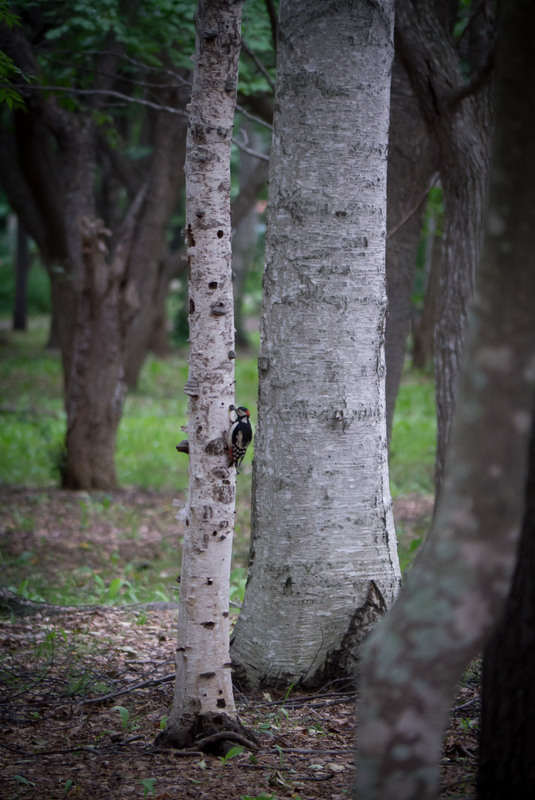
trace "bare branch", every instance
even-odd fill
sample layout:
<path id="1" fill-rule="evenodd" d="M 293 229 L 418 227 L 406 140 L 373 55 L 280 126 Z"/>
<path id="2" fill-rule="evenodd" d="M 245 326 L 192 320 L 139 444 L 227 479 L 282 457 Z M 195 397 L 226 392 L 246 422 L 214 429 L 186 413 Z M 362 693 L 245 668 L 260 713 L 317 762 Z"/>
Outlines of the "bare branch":
<path id="1" fill-rule="evenodd" d="M 191 89 L 191 81 L 185 79 L 177 73 L 167 69 L 162 68 L 148 67 L 141 62 L 136 61 L 123 54 L 119 58 L 129 61 L 136 65 L 141 69 L 148 69 L 171 77 L 174 81 L 166 84 L 140 80 L 123 74 L 111 73 L 98 69 L 79 66 L 75 66 L 78 72 L 115 79 L 120 78 L 121 83 L 128 83 L 138 87 L 157 90 L 168 89 L 174 89 L 186 87 Z M 49 63 L 64 66 L 73 67 L 72 62 L 62 59 L 52 58 Z M 97 55 L 106 55 L 108 51 L 102 53 L 98 51 L 90 51 Z M 113 51 L 109 51 L 110 55 Z"/>
<path id="2" fill-rule="evenodd" d="M 418 202 L 405 217 L 402 218 L 387 234 L 387 240 L 396 234 L 398 230 L 402 228 L 419 210 L 427 199 L 431 190 L 437 183 L 439 179 L 439 175 L 437 172 L 433 177 L 433 178 L 429 186 L 421 198 Z"/>
<path id="3" fill-rule="evenodd" d="M 270 156 L 263 153 L 252 149 L 247 146 L 247 136 L 245 143 L 241 141 L 234 136 L 231 141 L 243 152 L 249 155 L 264 161 L 269 162 Z"/>
<path id="4" fill-rule="evenodd" d="M 26 94 L 30 91 L 47 92 L 63 92 L 74 95 L 104 95 L 121 100 L 125 102 L 144 106 L 156 110 L 183 117 L 189 117 L 186 111 L 164 104 L 159 104 L 140 98 L 132 97 L 115 90 L 107 89 L 100 90 L 96 89 L 79 89 L 62 86 L 54 86 L 11 84 Z M 4 88 L 7 84 L 1 83 L 0 88 Z"/>
<path id="5" fill-rule="evenodd" d="M 261 125 L 271 131 L 273 126 L 261 118 L 248 112 L 244 107 L 236 103 L 235 107 L 238 112 L 251 121 Z"/>
<path id="6" fill-rule="evenodd" d="M 485 60 L 481 66 L 467 81 L 453 89 L 445 95 L 444 101 L 449 107 L 453 109 L 465 98 L 476 93 L 487 81 L 494 65 L 497 41 L 497 37 L 495 37 Z"/>
<path id="7" fill-rule="evenodd" d="M 255 53 L 253 51 L 245 42 L 242 37 L 241 47 L 254 62 L 257 67 L 265 78 L 270 86 L 273 92 L 275 91 L 275 86 L 273 81 L 266 68 Z"/>

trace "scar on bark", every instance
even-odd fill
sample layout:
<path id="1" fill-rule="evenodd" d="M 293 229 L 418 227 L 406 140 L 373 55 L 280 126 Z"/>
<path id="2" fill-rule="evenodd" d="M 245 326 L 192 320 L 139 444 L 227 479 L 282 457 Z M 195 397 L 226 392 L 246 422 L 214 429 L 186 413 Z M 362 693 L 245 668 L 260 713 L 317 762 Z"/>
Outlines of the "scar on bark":
<path id="1" fill-rule="evenodd" d="M 331 679 L 346 677 L 353 679 L 357 677 L 361 650 L 363 642 L 387 610 L 387 605 L 383 596 L 375 581 L 371 580 L 366 598 L 363 604 L 355 610 L 349 621 L 347 630 L 342 639 L 339 646 L 328 653 L 320 670 L 311 673 L 311 679 L 303 678 L 303 685 L 309 688 L 322 684 Z"/>
<path id="2" fill-rule="evenodd" d="M 191 224 L 188 224 L 188 225 L 184 233 L 185 233 L 185 237 L 187 242 L 187 246 L 190 247 L 194 247 L 195 245 L 195 240 Z"/>

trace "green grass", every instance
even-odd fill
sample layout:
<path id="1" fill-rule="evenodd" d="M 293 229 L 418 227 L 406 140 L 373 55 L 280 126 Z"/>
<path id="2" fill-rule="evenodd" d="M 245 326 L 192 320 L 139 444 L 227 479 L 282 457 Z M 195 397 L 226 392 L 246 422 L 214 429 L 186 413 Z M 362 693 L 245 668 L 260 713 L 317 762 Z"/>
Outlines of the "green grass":
<path id="1" fill-rule="evenodd" d="M 63 408 L 60 354 L 44 350 L 46 330 L 42 319 L 34 320 L 29 333 L 6 333 L 0 348 L 2 359 L 0 365 L 0 445 L 2 449 L 0 468 L 0 482 L 9 485 L 44 487 L 58 484 L 58 461 L 65 432 L 65 416 Z M 175 445 L 186 436 L 180 429 L 187 422 L 187 396 L 182 392 L 187 376 L 186 356 L 182 352 L 162 361 L 149 356 L 144 365 L 137 389 L 127 395 L 123 417 L 119 428 L 116 461 L 120 485 L 146 489 L 175 490 L 187 486 L 187 457 L 176 452 Z M 253 413 L 256 406 L 256 360 L 252 356 L 236 359 L 237 402 L 251 408 Z M 244 469 L 250 468 L 252 453 L 247 453 Z"/>
<path id="2" fill-rule="evenodd" d="M 393 426 L 390 453 L 390 480 L 392 495 L 396 497 L 408 494 L 433 494 L 434 490 L 433 480 L 436 445 L 436 423 L 434 389 L 434 381 L 428 374 L 407 370 L 403 376 L 397 400 Z"/>
<path id="3" fill-rule="evenodd" d="M 47 332 L 42 318 L 37 318 L 27 333 L 5 333 L 1 344 L 0 381 L 1 446 L 0 483 L 38 487 L 58 485 L 57 463 L 64 436 L 65 418 L 63 408 L 60 354 L 44 350 Z M 144 365 L 136 391 L 128 394 L 118 436 L 116 459 L 120 485 L 167 491 L 181 489 L 187 485 L 187 457 L 176 453 L 175 446 L 186 435 L 179 429 L 186 424 L 187 399 L 182 390 L 188 374 L 185 353 L 178 353 L 163 361 L 149 357 Z M 390 472 L 393 497 L 411 493 L 432 494 L 436 429 L 433 379 L 428 375 L 407 370 L 404 375 L 397 402 L 391 446 Z M 257 388 L 256 360 L 251 354 L 237 359 L 236 367 L 237 403 L 250 407 L 255 420 Z M 250 472 L 251 453 L 247 453 L 244 473 Z"/>
<path id="4" fill-rule="evenodd" d="M 45 318 L 33 318 L 28 333 L 0 333 L 0 484 L 33 488 L 29 498 L 2 512 L 4 535 L 12 537 L 9 549 L 0 548 L 2 582 L 25 597 L 63 604 L 103 603 L 114 604 L 176 599 L 180 552 L 179 528 L 174 519 L 173 498 L 186 497 L 188 457 L 176 452 L 175 446 L 185 435 L 179 428 L 186 423 L 187 399 L 182 390 L 187 376 L 186 354 L 178 351 L 166 360 L 147 358 L 136 390 L 128 394 L 119 431 L 116 461 L 121 487 L 161 492 L 142 509 L 131 497 L 94 493 L 53 493 L 59 482 L 57 464 L 64 437 L 65 419 L 63 408 L 60 354 L 44 350 L 47 333 Z M 394 421 L 390 462 L 392 495 L 398 497 L 410 494 L 432 494 L 436 428 L 433 379 L 428 375 L 407 370 L 403 377 Z M 252 453 L 248 452 L 238 483 L 231 598 L 239 602 L 243 598 L 249 544 Z M 257 372 L 254 354 L 241 354 L 236 363 L 237 404 L 249 406 L 256 420 Z M 412 544 L 400 528 L 400 543 L 405 547 L 407 564 L 413 558 Z M 71 566 L 63 562 L 62 542 Z"/>

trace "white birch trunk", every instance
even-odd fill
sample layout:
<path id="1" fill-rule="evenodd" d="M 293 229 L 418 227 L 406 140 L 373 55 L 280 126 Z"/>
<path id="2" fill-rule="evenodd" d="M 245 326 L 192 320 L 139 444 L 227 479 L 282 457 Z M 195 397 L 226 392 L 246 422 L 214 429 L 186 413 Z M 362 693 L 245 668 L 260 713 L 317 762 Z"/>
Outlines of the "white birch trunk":
<path id="1" fill-rule="evenodd" d="M 235 470 L 228 468 L 228 457 L 222 433 L 229 427 L 228 409 L 234 400 L 234 332 L 230 232 L 230 156 L 240 45 L 241 3 L 230 0 L 200 0 L 196 17 L 197 41 L 186 158 L 186 232 L 189 268 L 190 336 L 189 377 L 184 391 L 190 396 L 188 419 L 189 461 L 189 496 L 184 515 L 185 527 L 179 610 L 176 685 L 173 703 L 167 727 L 158 743 L 186 746 L 199 734 L 206 734 L 236 718 L 230 670 L 228 597 L 235 504 Z"/>
<path id="2" fill-rule="evenodd" d="M 393 1 L 385 0 L 375 4 L 330 3 L 318 0 L 281 3 L 276 100 L 271 162 L 266 263 L 261 330 L 259 410 L 255 444 L 251 565 L 245 600 L 232 643 L 232 657 L 240 684 L 252 686 L 285 684 L 297 679 L 306 685 L 353 672 L 360 641 L 378 616 L 394 601 L 400 579 L 388 479 L 384 380 L 386 181 L 390 78 L 393 50 Z"/>

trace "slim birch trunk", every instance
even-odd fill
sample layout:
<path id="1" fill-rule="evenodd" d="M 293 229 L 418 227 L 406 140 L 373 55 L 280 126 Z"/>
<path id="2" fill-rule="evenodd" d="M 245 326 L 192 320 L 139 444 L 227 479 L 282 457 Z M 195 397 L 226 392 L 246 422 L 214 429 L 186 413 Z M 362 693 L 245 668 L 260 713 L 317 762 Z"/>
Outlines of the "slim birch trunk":
<path id="1" fill-rule="evenodd" d="M 180 747 L 191 745 L 196 739 L 222 729 L 238 728 L 232 689 L 229 649 L 229 582 L 235 503 L 235 470 L 229 467 L 223 432 L 229 425 L 228 409 L 234 400 L 234 332 L 230 232 L 230 156 L 240 45 L 241 3 L 230 0 L 200 0 L 196 16 L 196 55 L 186 153 L 186 235 L 188 248 L 190 347 L 188 380 L 184 391 L 190 396 L 188 420 L 189 458 L 189 497 L 183 513 L 185 527 L 178 626 L 178 640 L 175 692 L 167 727 L 158 738 L 158 745 Z"/>
<path id="2" fill-rule="evenodd" d="M 533 311 L 535 284 L 535 261 L 532 239 L 535 222 L 535 142 L 533 130 L 535 72 L 530 47 L 535 31 L 535 7 L 527 0 L 508 0 L 502 4 L 501 38 L 497 66 L 496 125 L 486 237 L 478 273 L 478 290 L 472 312 L 452 441 L 448 451 L 443 492 L 430 534 L 411 571 L 397 603 L 369 640 L 363 661 L 360 708 L 358 779 L 355 796 L 362 800 L 426 800 L 438 795 L 439 762 L 442 736 L 456 682 L 465 664 L 482 649 L 501 615 L 515 564 L 523 514 L 535 380 L 535 329 Z M 501 797 L 520 795 L 505 781 Z"/>
<path id="3" fill-rule="evenodd" d="M 394 599 L 400 580 L 388 480 L 384 373 L 386 182 L 390 77 L 393 52 L 393 3 L 387 0 L 372 5 L 303 0 L 280 5 L 277 84 L 268 209 L 268 233 L 261 328 L 259 410 L 255 447 L 251 564 L 245 600 L 232 642 L 232 658 L 240 686 L 286 685 L 296 680 L 309 687 L 330 677 L 353 674 L 361 639 Z"/>

